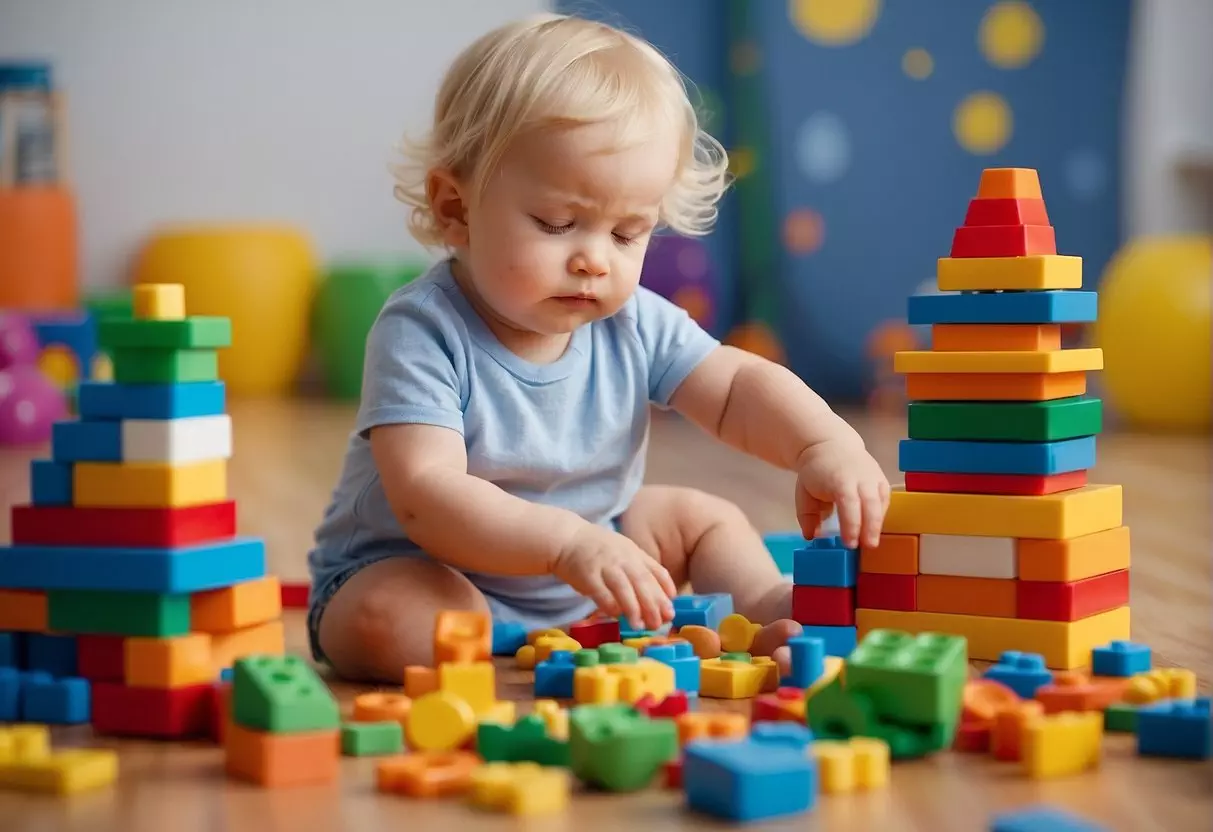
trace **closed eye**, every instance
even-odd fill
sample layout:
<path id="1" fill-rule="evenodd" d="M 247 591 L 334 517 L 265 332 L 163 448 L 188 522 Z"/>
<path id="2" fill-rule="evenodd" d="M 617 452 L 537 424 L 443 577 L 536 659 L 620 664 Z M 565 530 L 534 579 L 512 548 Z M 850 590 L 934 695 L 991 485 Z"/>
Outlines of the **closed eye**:
<path id="1" fill-rule="evenodd" d="M 564 225 L 553 225 L 544 221 L 538 217 L 533 216 L 531 217 L 541 230 L 549 234 L 557 235 L 567 233 L 573 229 L 575 223 L 571 222 Z"/>

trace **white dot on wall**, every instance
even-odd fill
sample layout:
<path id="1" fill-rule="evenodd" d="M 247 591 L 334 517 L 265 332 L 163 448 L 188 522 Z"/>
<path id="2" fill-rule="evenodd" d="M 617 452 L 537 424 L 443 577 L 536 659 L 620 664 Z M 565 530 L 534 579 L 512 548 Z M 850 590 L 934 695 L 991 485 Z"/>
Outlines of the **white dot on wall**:
<path id="1" fill-rule="evenodd" d="M 1101 154 L 1091 149 L 1083 149 L 1071 153 L 1065 164 L 1065 179 L 1072 196 L 1079 199 L 1089 200 L 1100 196 L 1105 191 L 1107 184 L 1107 167 Z"/>
<path id="2" fill-rule="evenodd" d="M 834 113 L 823 111 L 810 115 L 801 126 L 797 134 L 795 149 L 798 164 L 803 174 L 811 180 L 818 182 L 828 182 L 836 180 L 844 174 L 849 166 L 851 155 L 850 138 L 844 122 Z"/>
<path id="3" fill-rule="evenodd" d="M 699 246 L 687 246 L 677 254 L 677 269 L 684 278 L 691 281 L 697 281 L 705 278 L 707 269 L 707 260 L 705 252 Z"/>
<path id="4" fill-rule="evenodd" d="M 37 418 L 37 408 L 34 402 L 27 400 L 22 400 L 16 404 L 15 413 L 15 417 L 20 424 L 27 426 L 33 425 Z"/>

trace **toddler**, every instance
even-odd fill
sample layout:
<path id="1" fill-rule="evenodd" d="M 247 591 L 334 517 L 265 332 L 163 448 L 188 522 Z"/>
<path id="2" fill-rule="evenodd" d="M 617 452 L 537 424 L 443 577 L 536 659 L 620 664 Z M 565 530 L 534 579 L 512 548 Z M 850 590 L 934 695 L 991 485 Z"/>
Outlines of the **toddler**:
<path id="1" fill-rule="evenodd" d="M 609 26 L 572 17 L 546 15 L 499 27 L 458 56 L 441 85 L 428 142 L 416 149 L 416 169 L 400 168 L 396 195 L 412 207 L 411 230 L 421 242 L 443 248 L 447 257 L 388 299 L 368 335 L 361 402 L 339 480 L 308 557 L 313 581 L 308 630 L 313 654 L 349 679 L 399 682 L 404 665 L 430 662 L 434 614 L 445 609 L 475 610 L 533 629 L 566 625 L 599 610 L 652 630 L 671 620 L 676 588 L 688 581 L 697 593 L 731 593 L 736 611 L 769 627 L 765 642 L 777 644 L 800 630 L 791 620 L 791 586 L 781 578 L 759 535 L 736 506 L 694 488 L 643 484 L 650 404 L 672 409 L 727 444 L 798 475 L 794 501 L 803 533 L 812 537 L 835 510 L 847 545 L 876 544 L 888 502 L 889 483 L 854 431 L 788 369 L 717 342 L 678 307 L 638 284 L 646 247 L 659 228 L 694 236 L 710 230 L 726 180 L 727 157 L 719 143 L 702 131 L 679 73 L 649 44 Z"/>

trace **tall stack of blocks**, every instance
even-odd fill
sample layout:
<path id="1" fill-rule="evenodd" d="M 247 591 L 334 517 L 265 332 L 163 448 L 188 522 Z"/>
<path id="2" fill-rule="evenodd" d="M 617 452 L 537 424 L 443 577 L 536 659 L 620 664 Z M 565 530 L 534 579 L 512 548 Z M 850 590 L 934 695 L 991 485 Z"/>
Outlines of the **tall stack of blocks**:
<path id="1" fill-rule="evenodd" d="M 12 546 L 0 548 L 0 666 L 0 713 L 0 720 L 75 723 L 91 721 L 98 733 L 170 738 L 205 736 L 210 732 L 218 676 L 241 655 L 284 651 L 278 580 L 267 574 L 263 540 L 236 536 L 236 506 L 227 493 L 227 463 L 233 449 L 224 385 L 218 380 L 217 350 L 231 344 L 230 320 L 186 315 L 183 286 L 147 285 L 134 289 L 134 318 L 101 321 L 98 342 L 113 358 L 114 381 L 80 384 L 78 418 L 53 427 L 51 457 L 32 462 L 30 503 L 12 507 Z"/>
<path id="2" fill-rule="evenodd" d="M 792 618 L 803 626 L 802 635 L 823 639 L 826 655 L 847 657 L 855 647 L 857 642 L 856 612 L 857 550 L 846 548 L 840 536 L 814 538 L 794 552 Z"/>
<path id="3" fill-rule="evenodd" d="M 1070 669 L 1086 665 L 1095 646 L 1129 638 L 1129 534 L 1122 522 L 1122 487 L 1087 483 L 1102 422 L 1101 401 L 1086 396 L 1087 373 L 1103 367 L 1100 349 L 1061 348 L 1062 325 L 1096 320 L 1097 293 L 1082 290 L 1081 257 L 1058 255 L 1036 172 L 1028 168 L 985 169 L 962 226 L 956 230 L 950 257 L 939 259 L 937 281 L 941 294 L 911 297 L 909 323 L 932 326 L 932 349 L 897 353 L 893 369 L 906 375 L 909 437 L 900 445 L 899 464 L 906 483 L 894 488 L 879 547 L 860 551 L 857 622 L 860 634 L 879 628 L 964 635 L 971 658 L 994 661 L 1007 650 L 1041 654 L 1050 668 Z"/>

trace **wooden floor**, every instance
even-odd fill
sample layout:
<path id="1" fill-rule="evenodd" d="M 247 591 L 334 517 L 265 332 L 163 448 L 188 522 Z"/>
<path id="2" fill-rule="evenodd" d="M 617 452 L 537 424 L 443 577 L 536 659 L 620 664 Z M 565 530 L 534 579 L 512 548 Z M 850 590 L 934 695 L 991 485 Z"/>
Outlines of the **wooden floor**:
<path id="1" fill-rule="evenodd" d="M 263 791 L 224 780 L 219 749 L 201 744 L 134 742 L 94 738 L 86 726 L 55 731 L 56 744 L 115 747 L 121 749 L 121 778 L 115 789 L 65 800 L 0 793 L 0 829 L 27 832 L 62 829 L 113 830 L 333 830 L 345 828 L 429 829 L 457 824 L 478 830 L 514 827 L 513 820 L 473 812 L 457 800 L 423 804 L 374 792 L 372 760 L 345 760 L 340 782 L 326 788 Z M 997 764 L 988 758 L 948 753 L 895 766 L 890 789 L 870 795 L 822 796 L 812 814 L 751 828 L 816 830 L 837 829 L 938 832 L 984 830 L 990 812 L 1034 802 L 1052 802 L 1103 822 L 1110 830 L 1209 830 L 1213 806 L 1210 765 L 1136 758 L 1128 738 L 1109 736 L 1100 772 L 1038 784 L 1021 776 L 1013 764 Z M 1131 527 L 1133 638 L 1151 644 L 1159 663 L 1193 668 L 1205 693 L 1213 673 L 1210 440 L 1206 437 L 1153 437 L 1108 432 L 1102 435 L 1092 481 L 1120 483 L 1125 486 L 1125 523 Z M 235 456 L 231 464 L 231 492 L 239 502 L 241 532 L 266 538 L 272 571 L 286 579 L 306 580 L 305 553 L 338 472 L 353 413 L 351 407 L 315 402 L 236 401 L 230 405 L 235 424 Z M 678 419 L 660 415 L 654 422 L 649 481 L 696 485 L 736 501 L 763 531 L 793 530 L 792 477 L 713 443 Z M 560 816 L 527 824 L 528 828 L 590 832 L 636 824 L 662 831 L 717 825 L 683 811 L 677 793 L 654 789 L 631 797 L 579 794 L 572 809 Z M 859 416 L 853 418 L 893 481 L 897 481 L 896 448 L 905 431 L 904 419 Z M 45 450 L 0 450 L 0 507 L 27 499 L 28 461 Z M 499 663 L 500 696 L 525 702 L 529 697 L 529 676 Z M 302 614 L 288 613 L 288 648 L 305 650 Z M 356 689 L 335 683 L 333 688 L 347 705 Z M 0 515 L 0 540 L 8 540 L 7 514 Z"/>

